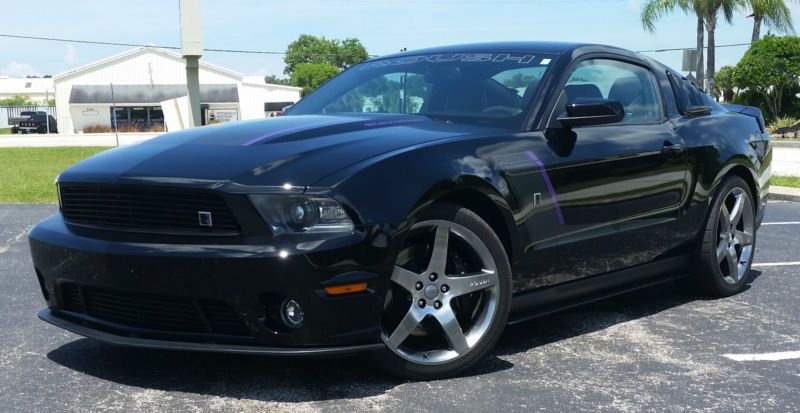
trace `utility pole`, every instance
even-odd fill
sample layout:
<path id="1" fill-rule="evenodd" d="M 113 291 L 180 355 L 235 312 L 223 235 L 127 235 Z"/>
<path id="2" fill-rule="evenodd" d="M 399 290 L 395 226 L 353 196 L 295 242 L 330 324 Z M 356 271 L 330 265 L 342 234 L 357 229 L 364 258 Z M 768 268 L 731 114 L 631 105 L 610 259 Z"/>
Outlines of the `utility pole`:
<path id="1" fill-rule="evenodd" d="M 116 107 L 114 89 L 113 83 L 114 82 L 110 83 L 110 87 L 112 102 L 112 118 L 114 133 L 115 133 L 116 147 L 119 147 L 119 138 L 117 124 Z"/>
<path id="2" fill-rule="evenodd" d="M 47 110 L 45 111 L 46 115 L 45 117 L 46 119 L 47 131 L 47 135 L 51 134 L 50 133 L 49 117 L 51 116 L 49 110 L 49 90 L 45 87 L 46 91 L 45 106 Z"/>
<path id="3" fill-rule="evenodd" d="M 202 17 L 201 0 L 180 0 L 179 6 L 182 55 L 186 62 L 186 70 L 187 86 L 192 126 L 201 126 L 201 109 L 199 81 L 199 61 L 203 51 L 202 40 Z"/>

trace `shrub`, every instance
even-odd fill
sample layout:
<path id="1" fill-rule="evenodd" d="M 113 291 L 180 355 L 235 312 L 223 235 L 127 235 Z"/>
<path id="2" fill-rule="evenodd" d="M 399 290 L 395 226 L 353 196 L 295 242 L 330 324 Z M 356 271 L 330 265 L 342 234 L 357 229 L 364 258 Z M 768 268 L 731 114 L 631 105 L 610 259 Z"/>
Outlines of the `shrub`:
<path id="1" fill-rule="evenodd" d="M 158 133 L 165 132 L 165 127 L 163 123 L 156 123 L 144 130 L 145 132 Z"/>
<path id="2" fill-rule="evenodd" d="M 127 133 L 148 132 L 152 133 L 165 132 L 164 123 L 156 123 L 150 126 L 134 124 L 118 125 L 117 132 L 122 133 Z M 83 133 L 113 133 L 114 131 L 113 127 L 102 125 L 89 125 L 83 128 Z"/>
<path id="3" fill-rule="evenodd" d="M 97 124 L 99 125 L 89 125 L 84 127 L 83 130 L 84 133 L 108 133 L 113 132 L 112 128 L 108 126 Z"/>
<path id="4" fill-rule="evenodd" d="M 796 125 L 800 120 L 800 119 L 788 116 L 779 117 L 774 120 L 768 125 L 768 130 L 773 134 L 777 132 L 774 132 L 778 129 L 784 128 Z M 797 136 L 797 133 L 794 134 Z"/>

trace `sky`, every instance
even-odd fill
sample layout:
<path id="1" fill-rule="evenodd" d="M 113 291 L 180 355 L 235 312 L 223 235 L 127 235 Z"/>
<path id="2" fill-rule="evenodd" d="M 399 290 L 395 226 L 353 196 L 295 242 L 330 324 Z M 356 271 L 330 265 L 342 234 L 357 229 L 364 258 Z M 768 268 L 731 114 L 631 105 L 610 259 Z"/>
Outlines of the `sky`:
<path id="1" fill-rule="evenodd" d="M 639 19 L 642 0 L 296 0 L 286 1 L 264 0 L 203 0 L 204 48 L 258 50 L 283 52 L 288 44 L 302 34 L 320 35 L 331 38 L 357 37 L 373 56 L 440 45 L 505 40 L 547 40 L 588 42 L 614 45 L 637 51 L 670 48 L 693 48 L 696 41 L 696 19 L 678 12 L 659 21 L 655 34 L 644 31 Z M 4 6 L 0 34 L 5 34 L 125 43 L 176 46 L 180 44 L 178 0 L 41 0 L 36 2 L 35 10 L 10 1 Z M 56 74 L 129 49 L 125 47 L 0 38 L 0 74 L 14 76 Z M 281 55 L 243 54 L 206 52 L 204 60 L 247 75 L 282 75 L 283 63 Z M 718 45 L 750 42 L 753 21 L 742 11 L 736 13 L 732 26 L 720 22 L 716 39 Z M 717 67 L 735 64 L 746 51 L 746 47 L 717 48 Z M 676 69 L 680 69 L 682 56 L 680 51 L 647 54 Z M 800 29 L 800 1 L 788 1 L 796 27 Z"/>

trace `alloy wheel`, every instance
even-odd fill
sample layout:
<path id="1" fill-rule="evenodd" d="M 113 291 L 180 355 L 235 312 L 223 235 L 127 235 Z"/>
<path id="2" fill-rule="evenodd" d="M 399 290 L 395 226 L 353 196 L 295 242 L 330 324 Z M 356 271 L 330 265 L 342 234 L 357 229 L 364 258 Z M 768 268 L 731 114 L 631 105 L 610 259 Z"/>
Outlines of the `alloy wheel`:
<path id="1" fill-rule="evenodd" d="M 753 205 L 746 191 L 739 187 L 734 187 L 726 196 L 720 207 L 717 229 L 718 240 L 716 250 L 717 261 L 724 281 L 729 284 L 736 284 L 746 276 L 752 256 L 755 230 L 754 221 Z"/>
<path id="2" fill-rule="evenodd" d="M 387 297 L 387 308 L 395 308 L 394 313 L 398 315 L 393 322 L 385 322 L 382 338 L 389 349 L 404 359 L 418 364 L 433 365 L 450 362 L 469 353 L 486 334 L 497 312 L 499 295 L 499 282 L 496 263 L 487 246 L 477 235 L 462 225 L 447 221 L 433 220 L 416 223 L 410 230 L 407 244 L 408 248 L 425 251 L 414 259 L 411 254 L 401 254 L 390 278 L 397 287 L 392 289 Z"/>

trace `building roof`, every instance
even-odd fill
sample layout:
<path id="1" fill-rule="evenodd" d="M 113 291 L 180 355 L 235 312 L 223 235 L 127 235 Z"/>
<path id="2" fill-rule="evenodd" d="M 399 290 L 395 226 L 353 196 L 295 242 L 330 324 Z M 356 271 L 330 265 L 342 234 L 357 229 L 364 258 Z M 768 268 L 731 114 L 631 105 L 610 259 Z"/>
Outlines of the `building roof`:
<path id="1" fill-rule="evenodd" d="M 41 94 L 48 92 L 53 93 L 54 82 L 52 78 L 16 78 L 0 77 L 0 94 L 12 94 L 16 95 Z"/>
<path id="2" fill-rule="evenodd" d="M 113 89 L 113 100 L 110 85 L 72 85 L 69 101 L 70 104 L 157 104 L 164 101 L 188 95 L 186 85 L 159 85 L 155 87 L 148 85 L 116 85 Z M 239 102 L 238 89 L 236 84 L 200 84 L 200 103 L 234 103 Z"/>
<path id="3" fill-rule="evenodd" d="M 124 52 L 101 59 L 56 75 L 52 78 L 56 81 L 75 76 L 98 68 L 107 65 L 141 54 L 152 53 L 159 54 L 177 61 L 183 62 L 183 58 L 177 53 L 162 48 L 147 46 L 143 46 L 128 50 Z M 244 77 L 242 74 L 201 60 L 199 64 L 201 68 L 219 73 L 226 76 L 240 80 Z"/>

